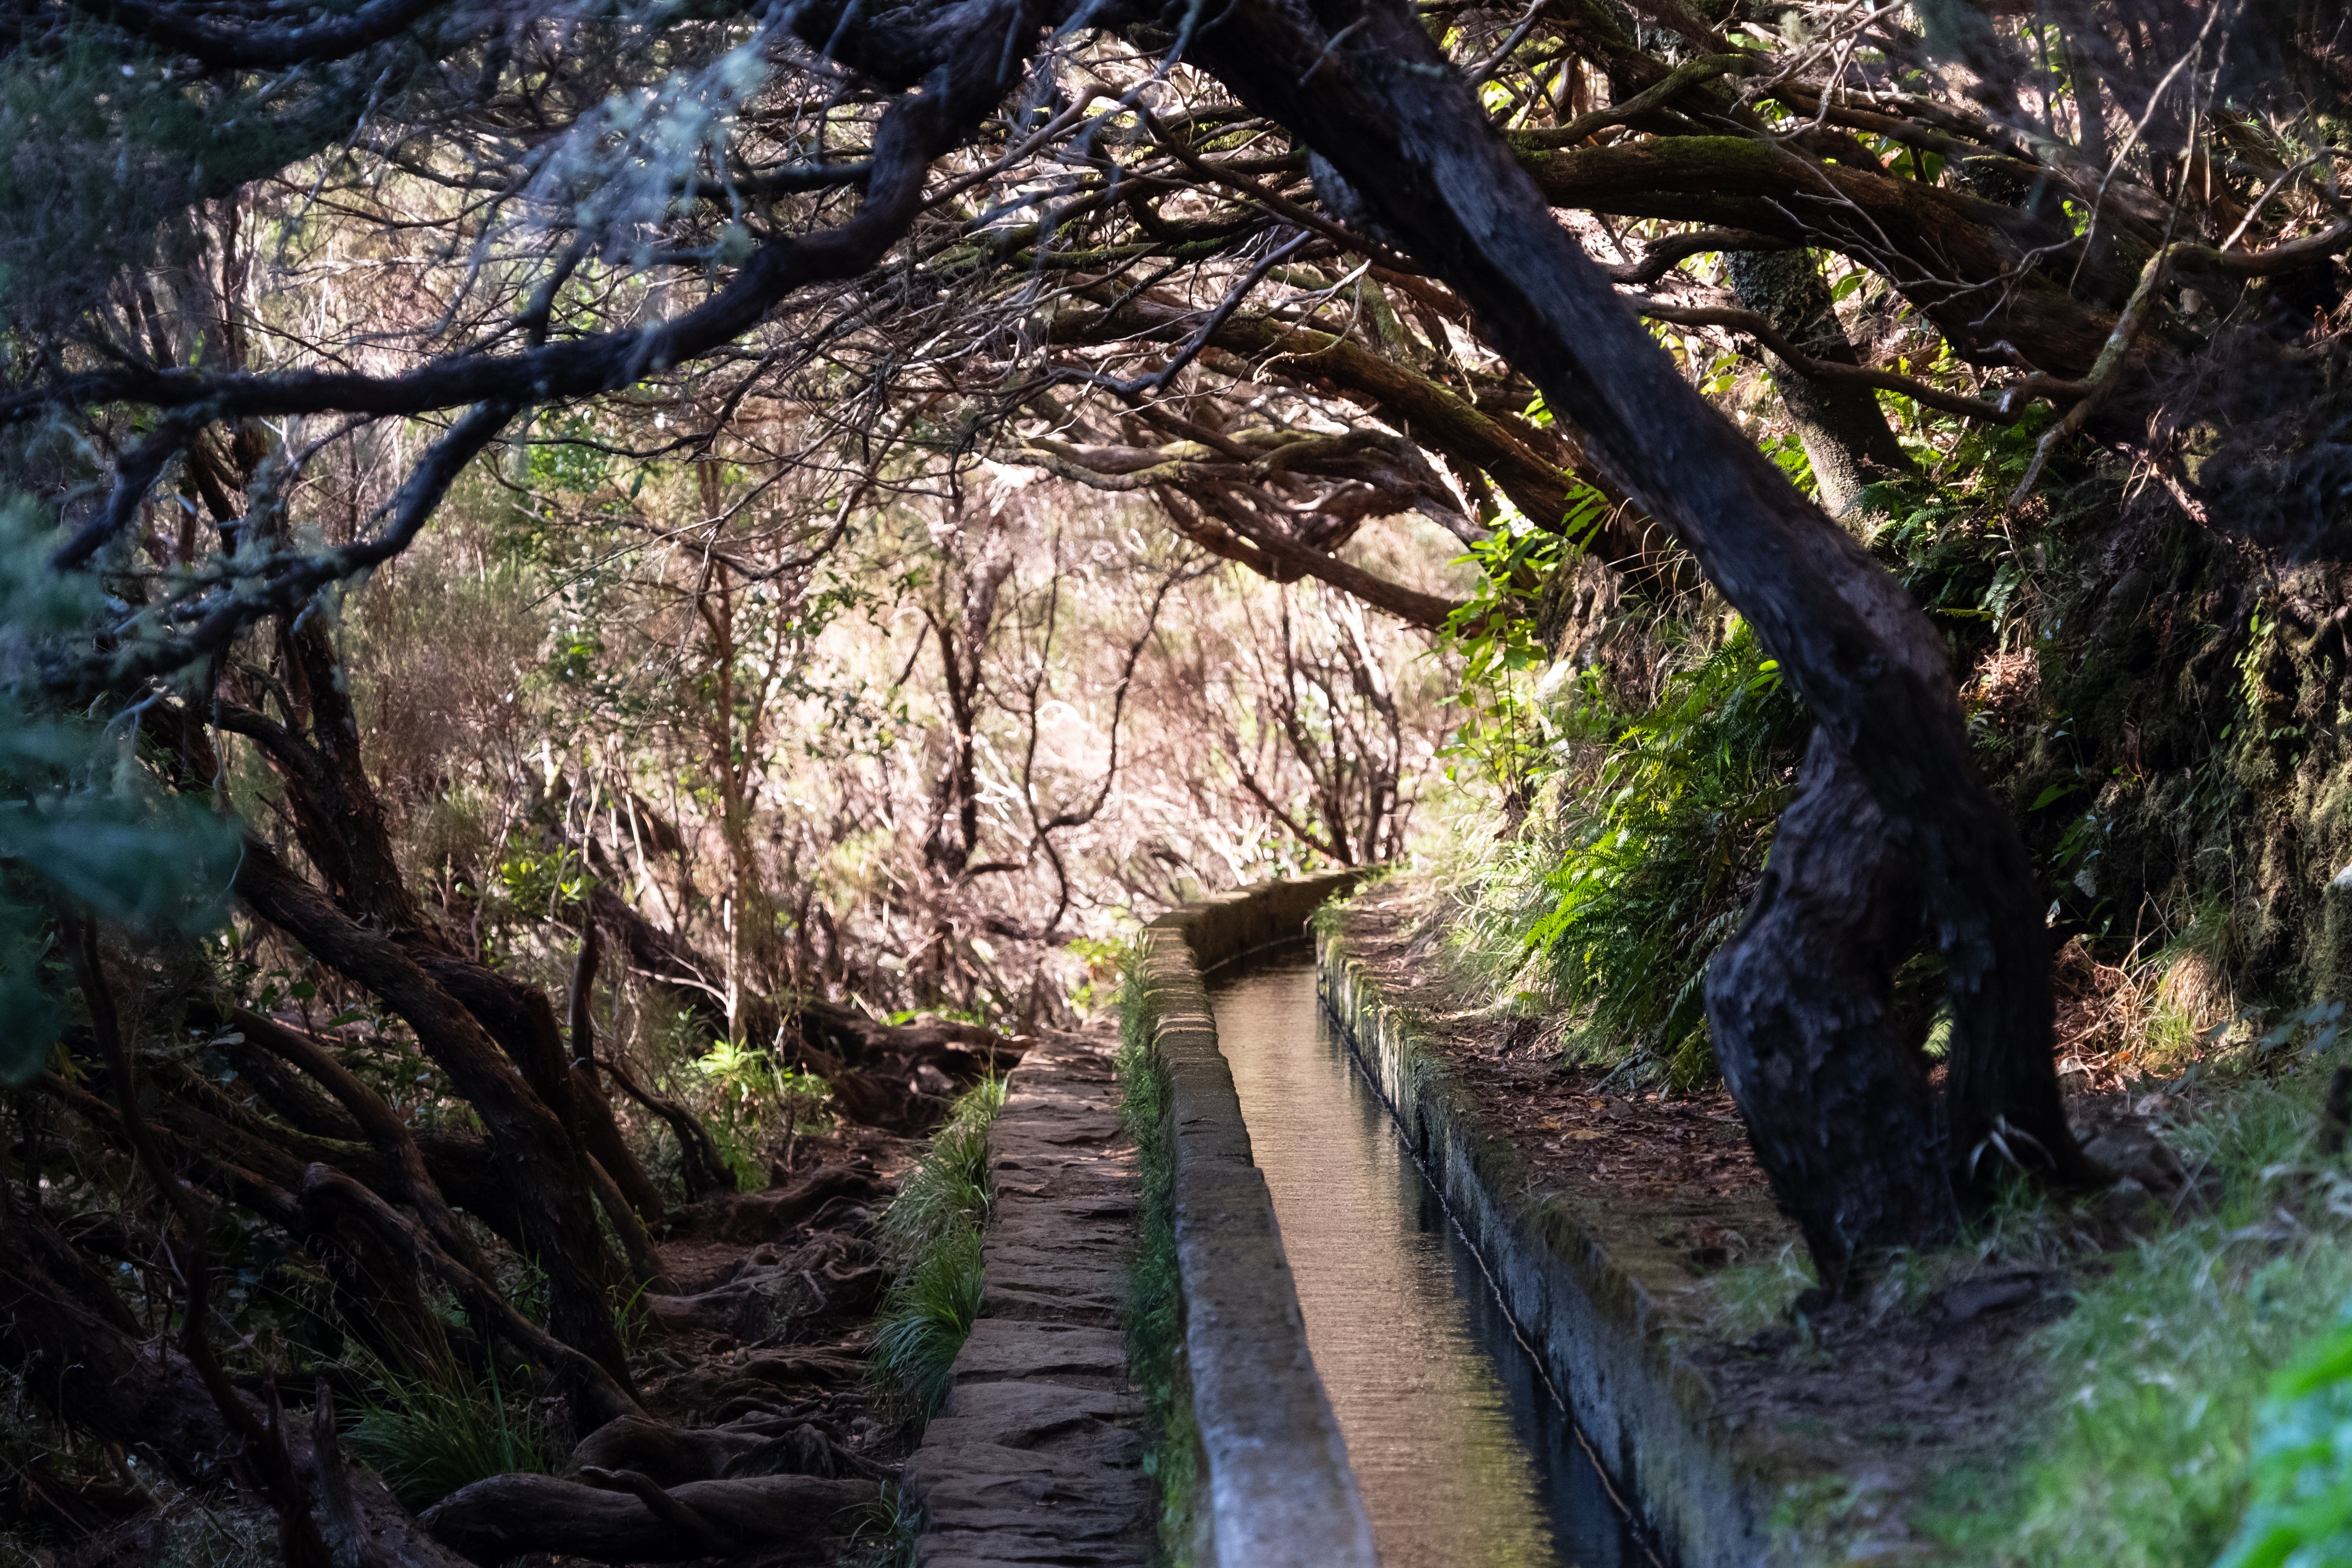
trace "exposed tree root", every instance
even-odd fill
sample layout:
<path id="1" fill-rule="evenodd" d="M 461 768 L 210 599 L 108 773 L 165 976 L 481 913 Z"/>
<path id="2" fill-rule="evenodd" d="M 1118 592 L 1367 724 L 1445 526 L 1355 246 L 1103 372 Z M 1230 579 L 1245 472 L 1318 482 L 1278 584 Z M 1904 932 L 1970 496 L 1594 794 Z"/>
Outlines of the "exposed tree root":
<path id="1" fill-rule="evenodd" d="M 527 1552 L 547 1552 L 614 1563 L 681 1562 L 760 1546 L 765 1562 L 821 1562 L 830 1539 L 854 1529 L 856 1512 L 879 1494 L 872 1480 L 793 1476 L 689 1482 L 667 1490 L 632 1471 L 598 1471 L 607 1486 L 522 1474 L 496 1477 L 467 1487 L 427 1510 L 423 1520 L 437 1542 L 472 1563 L 489 1568 Z"/>

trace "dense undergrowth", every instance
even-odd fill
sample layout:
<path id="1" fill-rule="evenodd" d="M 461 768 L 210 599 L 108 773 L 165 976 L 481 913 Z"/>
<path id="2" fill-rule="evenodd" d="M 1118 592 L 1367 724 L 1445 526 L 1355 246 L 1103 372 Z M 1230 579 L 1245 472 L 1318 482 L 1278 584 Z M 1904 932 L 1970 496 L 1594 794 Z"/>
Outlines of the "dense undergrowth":
<path id="1" fill-rule="evenodd" d="M 1669 678 L 1657 705 L 1634 715 L 1610 713 L 1595 682 L 1587 682 L 1584 698 L 1598 711 L 1575 721 L 1609 726 L 1611 739 L 1601 762 L 1559 814 L 1567 838 L 1545 886 L 1551 902 L 1523 933 L 1557 994 L 1581 1017 L 1579 1051 L 1606 1052 L 1608 1042 L 1622 1042 L 1660 1062 L 1670 1083 L 1683 1089 L 1711 1076 L 1701 993 L 1705 960 L 1738 923 L 1775 822 L 1791 793 L 1788 760 L 1802 738 L 1801 710 L 1744 623 L 1688 668 Z"/>
<path id="2" fill-rule="evenodd" d="M 2352 1172 L 2321 1147 L 2321 1095 L 2338 1055 L 2333 1022 L 2352 976 L 2352 710 L 2344 700 L 2347 647 L 2326 586 L 2251 552 L 2128 466 L 2065 459 L 2015 507 L 2041 427 L 1964 427 L 1888 406 L 1919 471 L 1873 485 L 1843 520 L 1947 633 L 1977 763 L 2016 817 L 2042 878 L 2057 950 L 2058 1058 L 2066 1087 L 2122 1087 L 2192 1177 L 2181 1201 L 2118 1220 L 2116 1198 L 2054 1199 L 2017 1184 L 1948 1248 L 1890 1258 L 1872 1277 L 1868 1311 L 1880 1322 L 1915 1317 L 1970 1272 L 2024 1268 L 2065 1279 L 2073 1310 L 2033 1339 L 2009 1411 L 2011 1462 L 1948 1475 L 1913 1546 L 1939 1560 L 2020 1568 L 2207 1564 L 2269 1568 L 2352 1560 Z M 1543 631 L 1552 662 L 1505 646 L 1531 627 L 1480 625 L 1468 663 L 1495 689 L 1470 694 L 1452 795 L 1414 868 L 1425 941 L 1440 942 L 1474 1002 L 1542 1025 L 1535 1038 L 1596 1090 L 1704 1089 L 1716 1079 L 1702 1004 L 1706 963 L 1746 913 L 1793 786 L 1809 720 L 1747 626 L 1710 595 L 1639 601 L 1591 571 L 1548 596 L 1575 608 Z M 1800 1246 L 1714 1276 L 1712 1333 L 1732 1342 L 1792 1321 L 1815 1277 Z M 1895 984 L 1933 1056 L 1941 971 L 1924 937 Z M 1792 1500 L 1781 1522 L 1799 1547 L 1834 1539 L 1816 1527 L 1868 1500 L 1839 1490 Z"/>
<path id="3" fill-rule="evenodd" d="M 1537 779 L 1531 810 L 1517 833 L 1494 846 L 1465 838 L 1438 848 L 1426 868 L 1442 901 L 1451 951 L 1507 1005 L 1567 1016 L 1563 1061 L 1618 1065 L 1686 1089 L 1713 1076 L 1700 992 L 1706 961 L 1744 914 L 1780 813 L 1792 792 L 1793 766 L 1806 730 L 1801 705 L 1745 624 L 1733 617 L 1714 643 L 1688 629 L 1668 648 L 1654 702 L 1628 703 L 1603 666 L 1592 665 L 1543 691 L 1536 758 L 1519 763 Z"/>
<path id="4" fill-rule="evenodd" d="M 2157 1046 L 2175 1056 L 2246 1006 L 2276 1013 L 2343 990 L 2352 973 L 2352 902 L 2327 892 L 2352 855 L 2352 725 L 2334 621 L 2294 630 L 2296 579 L 2249 571 L 2243 554 L 2119 468 L 2062 463 L 2021 510 L 2007 504 L 2031 460 L 2038 427 L 1967 428 L 1892 409 L 1921 471 L 1872 486 L 1844 520 L 1947 632 L 1978 764 L 2014 812 L 2047 883 L 2051 921 L 2093 978 L 2062 976 L 2062 991 L 2106 993 L 2126 970 L 2136 988 L 2164 986 L 2178 1027 L 2161 1040 L 2140 1021 L 2062 1005 L 2062 1049 L 2086 1059 Z M 1802 707 L 1745 624 L 1706 592 L 1664 604 L 1633 599 L 1587 575 L 1564 622 L 1545 631 L 1557 662 L 1522 657 L 1531 624 L 1484 621 L 1456 636 L 1490 691 L 1467 696 L 1452 798 L 1433 803 L 1444 826 L 1426 839 L 1416 863 L 1450 952 L 1497 1007 L 1554 1018 L 1561 1064 L 1618 1068 L 1625 1082 L 1686 1091 L 1715 1077 L 1701 1000 L 1706 961 L 1739 923 L 1759 879 L 1810 726 Z M 1926 952 L 1897 984 L 1931 993 L 1938 973 Z"/>

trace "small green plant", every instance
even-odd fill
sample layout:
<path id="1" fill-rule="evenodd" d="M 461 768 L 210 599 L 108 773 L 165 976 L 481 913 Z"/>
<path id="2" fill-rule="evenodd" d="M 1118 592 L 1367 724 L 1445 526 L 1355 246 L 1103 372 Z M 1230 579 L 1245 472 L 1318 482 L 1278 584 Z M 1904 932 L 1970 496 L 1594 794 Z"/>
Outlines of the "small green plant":
<path id="1" fill-rule="evenodd" d="M 1708 1283 L 1714 1298 L 1710 1319 L 1715 1332 L 1721 1338 L 1738 1342 L 1789 1322 L 1798 1297 L 1819 1282 L 1813 1265 L 1801 1245 L 1791 1242 L 1769 1261 L 1731 1267 L 1714 1274 Z"/>
<path id="2" fill-rule="evenodd" d="M 531 1322 L 544 1326 L 547 1321 L 550 1283 L 546 1271 L 536 1258 L 520 1254 L 501 1266 L 499 1283 L 502 1293 L 514 1310 Z"/>
<path id="3" fill-rule="evenodd" d="M 769 1050 L 717 1040 L 692 1064 L 710 1097 L 711 1110 L 706 1121 L 721 1154 L 743 1191 L 761 1191 L 771 1183 L 770 1170 L 764 1155 L 770 1139 L 780 1131 L 789 1145 L 803 1127 L 822 1119 L 832 1089 L 823 1078 L 782 1065 Z"/>
<path id="4" fill-rule="evenodd" d="M 842 1568 L 916 1568 L 916 1548 L 924 1523 L 921 1510 L 909 1496 L 895 1483 L 885 1482 L 878 1496 L 858 1510 Z"/>
<path id="5" fill-rule="evenodd" d="M 895 1278 L 876 1329 L 872 1360 L 891 1408 L 924 1419 L 939 1412 L 951 1388 L 950 1369 L 978 1314 L 983 1285 L 983 1250 L 981 1231 L 967 1223 L 950 1229 Z"/>
<path id="6" fill-rule="evenodd" d="M 652 1281 L 636 1285 L 614 1309 L 614 1327 L 625 1354 L 634 1355 L 640 1349 L 654 1323 L 651 1309 L 646 1298 L 652 1288 Z"/>
<path id="7" fill-rule="evenodd" d="M 1087 964 L 1087 978 L 1073 989 L 1070 1000 L 1074 1008 L 1083 1014 L 1093 1014 L 1108 1002 L 1115 1002 L 1118 994 L 1117 985 L 1127 944 L 1115 939 L 1078 938 L 1067 944 L 1068 952 Z"/>
<path id="8" fill-rule="evenodd" d="M 876 1324 L 872 1374 L 887 1405 L 916 1419 L 927 1419 L 941 1406 L 950 1389 L 950 1371 L 978 1314 L 983 1281 L 982 1235 L 991 1202 L 988 1180 L 988 1133 L 1007 1092 L 1003 1079 L 991 1078 L 962 1095 L 877 1225 L 877 1234 L 895 1274 Z"/>
<path id="9" fill-rule="evenodd" d="M 551 912 L 578 903 L 591 882 L 580 853 L 565 846 L 548 850 L 531 843 L 519 831 L 510 836 L 506 853 L 496 865 L 493 879 L 508 902 L 520 910 Z"/>
<path id="10" fill-rule="evenodd" d="M 345 1431 L 351 1448 L 376 1469 L 405 1507 L 417 1511 L 476 1480 L 512 1472 L 551 1473 L 556 1468 L 549 1433 L 531 1416 L 527 1401 L 510 1402 L 494 1362 L 478 1380 L 458 1371 L 446 1360 L 429 1373 L 414 1377 L 379 1371 L 380 1396 L 368 1399 Z"/>
<path id="11" fill-rule="evenodd" d="M 1199 1445 L 1179 1360 L 1181 1287 L 1173 1231 L 1173 1157 L 1168 1123 L 1170 1084 L 1153 1042 L 1158 1020 L 1142 973 L 1148 936 L 1138 936 L 1123 955 L 1120 997 L 1121 1047 L 1117 1061 L 1123 1117 L 1139 1150 L 1143 1200 L 1139 1248 L 1129 1274 L 1126 1324 L 1130 1372 L 1144 1402 L 1151 1437 L 1144 1466 L 1160 1488 L 1161 1548 L 1171 1561 L 1181 1561 L 1192 1533 Z"/>

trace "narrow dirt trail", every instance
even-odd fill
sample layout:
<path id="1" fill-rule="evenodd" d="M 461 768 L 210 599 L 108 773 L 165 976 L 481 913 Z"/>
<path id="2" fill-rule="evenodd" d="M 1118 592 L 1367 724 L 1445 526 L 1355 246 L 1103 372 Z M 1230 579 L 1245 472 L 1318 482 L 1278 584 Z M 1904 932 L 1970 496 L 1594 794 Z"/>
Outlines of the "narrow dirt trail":
<path id="1" fill-rule="evenodd" d="M 954 1366 L 950 1401 L 914 1449 L 914 1426 L 880 1416 L 867 1372 L 872 1318 L 888 1282 L 873 1228 L 923 1144 L 854 1123 L 801 1143 L 799 1165 L 761 1194 L 719 1195 L 673 1212 L 656 1245 L 670 1291 L 644 1298 L 643 1342 L 630 1362 L 642 1410 L 583 1436 L 554 1478 L 508 1474 L 461 1490 L 429 1511 L 425 1521 L 441 1542 L 484 1568 L 528 1553 L 534 1567 L 693 1561 L 744 1568 L 880 1563 L 896 1540 L 884 1487 L 898 1480 L 927 1522 L 916 1553 L 924 1568 L 1055 1563 L 1087 1568 L 1144 1568 L 1154 1539 L 1155 1489 L 1143 1467 L 1143 1409 L 1129 1377 L 1123 1318 L 1141 1202 L 1137 1155 L 1119 1118 L 1112 1035 L 1045 1033 L 1014 1068 L 991 1139 L 992 1214 L 981 1312 Z"/>
<path id="2" fill-rule="evenodd" d="M 868 1322 L 887 1280 L 869 1232 L 920 1144 L 870 1129 L 848 1126 L 800 1143 L 797 1167 L 763 1193 L 717 1196 L 674 1211 L 657 1242 L 658 1258 L 675 1292 L 644 1297 L 643 1344 L 630 1359 L 643 1416 L 626 1416 L 582 1436 L 555 1479 L 504 1475 L 452 1495 L 425 1516 L 436 1536 L 476 1563 L 500 1563 L 525 1552 L 533 1565 L 705 1561 L 740 1568 L 863 1562 L 889 1534 L 877 1502 L 912 1446 L 905 1426 L 877 1419 L 867 1379 Z"/>

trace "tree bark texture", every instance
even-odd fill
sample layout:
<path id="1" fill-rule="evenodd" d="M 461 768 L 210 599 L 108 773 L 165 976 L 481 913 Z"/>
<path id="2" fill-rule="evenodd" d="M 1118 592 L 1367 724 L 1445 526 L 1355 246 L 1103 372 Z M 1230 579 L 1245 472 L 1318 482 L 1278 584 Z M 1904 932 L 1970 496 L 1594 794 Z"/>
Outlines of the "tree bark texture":
<path id="1" fill-rule="evenodd" d="M 611 1309 L 627 1291 L 625 1268 L 607 1249 L 596 1215 L 598 1184 L 591 1165 L 601 1165 L 618 1201 L 659 1215 L 662 1199 L 625 1141 L 592 1075 L 576 1069 L 547 995 L 459 954 L 425 912 L 401 874 L 382 811 L 364 768 L 355 715 L 324 634 L 309 627 L 279 638 L 287 725 L 226 700 L 214 705 L 223 727 L 251 738 L 286 784 L 286 802 L 304 853 L 328 881 L 323 894 L 258 839 L 250 838 L 234 886 L 241 900 L 340 974 L 383 997 L 480 1116 L 502 1200 L 489 1213 L 511 1223 L 510 1238 L 548 1272 L 551 1327 L 559 1342 L 582 1352 L 608 1384 L 625 1388 L 627 1369 Z M 184 711 L 161 717 L 192 776 L 208 780 L 219 771 L 206 734 Z M 391 1190 L 411 1196 L 413 1145 L 404 1151 L 361 1117 L 364 1134 L 397 1168 Z M 611 1395 L 572 1378 L 572 1394 L 601 1410 Z M 436 1240 L 463 1259 L 463 1238 L 445 1231 Z"/>
<path id="2" fill-rule="evenodd" d="M 1843 515 L 1870 482 L 1913 469 L 1871 389 L 1831 383 L 1802 374 L 1767 351 L 1769 374 L 1811 461 L 1822 508 L 1833 517 Z M 1794 248 L 1777 252 L 1731 252 L 1725 258 L 1729 279 L 1743 305 L 1767 317 L 1799 349 L 1816 359 L 1850 365 L 1860 362 L 1836 314 L 1832 297 L 1813 253 Z"/>
<path id="3" fill-rule="evenodd" d="M 1917 944 L 1917 925 L 1889 914 L 1919 907 L 1916 879 L 1852 763 L 1825 731 L 1814 731 L 1800 793 L 1779 824 L 1765 880 L 1741 929 L 1717 952 L 1708 976 L 1708 1017 L 1717 1057 L 1782 1207 L 1796 1219 L 1827 1282 L 1850 1257 L 1891 1237 L 1936 1237 L 1957 1228 L 1958 1211 L 1926 1064 L 1895 1015 L 1890 974 Z"/>
<path id="4" fill-rule="evenodd" d="M 1916 868 L 1949 975 L 1954 1024 L 1948 1108 L 1953 1155 L 1961 1159 L 2001 1127 L 2024 1131 L 2061 1176 L 2092 1179 L 2063 1118 L 2051 1052 L 2052 1003 L 2038 889 L 2020 838 L 1972 766 L 1941 637 L 1903 590 L 1690 386 L 1549 211 L 1544 197 L 1407 6 L 1395 0 L 1325 0 L 1329 16 L 1305 0 L 1242 0 L 1202 28 L 1192 57 L 1260 111 L 1283 121 L 1332 163 L 1371 206 L 1382 226 L 1454 288 L 1560 413 L 1585 433 L 1595 463 L 1695 553 L 1705 574 L 1758 629 L 1883 815 L 1884 831 Z M 1921 1242 L 1916 1233 L 1857 1236 L 1864 1247 Z M 1851 854 L 1850 845 L 1800 840 L 1798 853 Z M 1889 1202 L 1888 1214 L 1931 1205 L 1925 1190 Z M 1849 983 L 1831 973 L 1805 979 L 1834 989 Z"/>
<path id="5" fill-rule="evenodd" d="M 550 1280 L 550 1326 L 559 1340 L 581 1351 L 625 1386 L 629 1374 L 611 1311 L 624 1274 L 604 1242 L 581 1147 L 475 1016 L 393 938 L 353 921 L 289 870 L 267 845 L 249 837 L 235 886 L 241 899 L 258 914 L 289 933 L 331 967 L 376 994 L 404 1019 L 479 1116 L 494 1152 L 498 1175 L 511 1198 L 525 1250 L 539 1259 Z"/>
<path id="6" fill-rule="evenodd" d="M 1801 160 L 1764 137 L 1683 136 L 1523 154 L 1536 184 L 1552 205 L 1617 216 L 1720 225 L 1807 245 L 1831 244 L 1868 258 L 1967 356 L 1998 362 L 1997 343 L 2032 343 L 2036 369 L 2070 378 L 2089 373 L 2116 322 L 2112 314 L 2079 302 L 2059 285 L 2018 266 L 2032 247 L 2064 242 L 2056 226 L 1969 193 L 1931 187 L 1867 168 Z M 1345 51 L 1352 59 L 1371 47 L 1359 41 Z M 1416 53 L 1415 62 L 1436 59 L 1434 47 Z"/>

